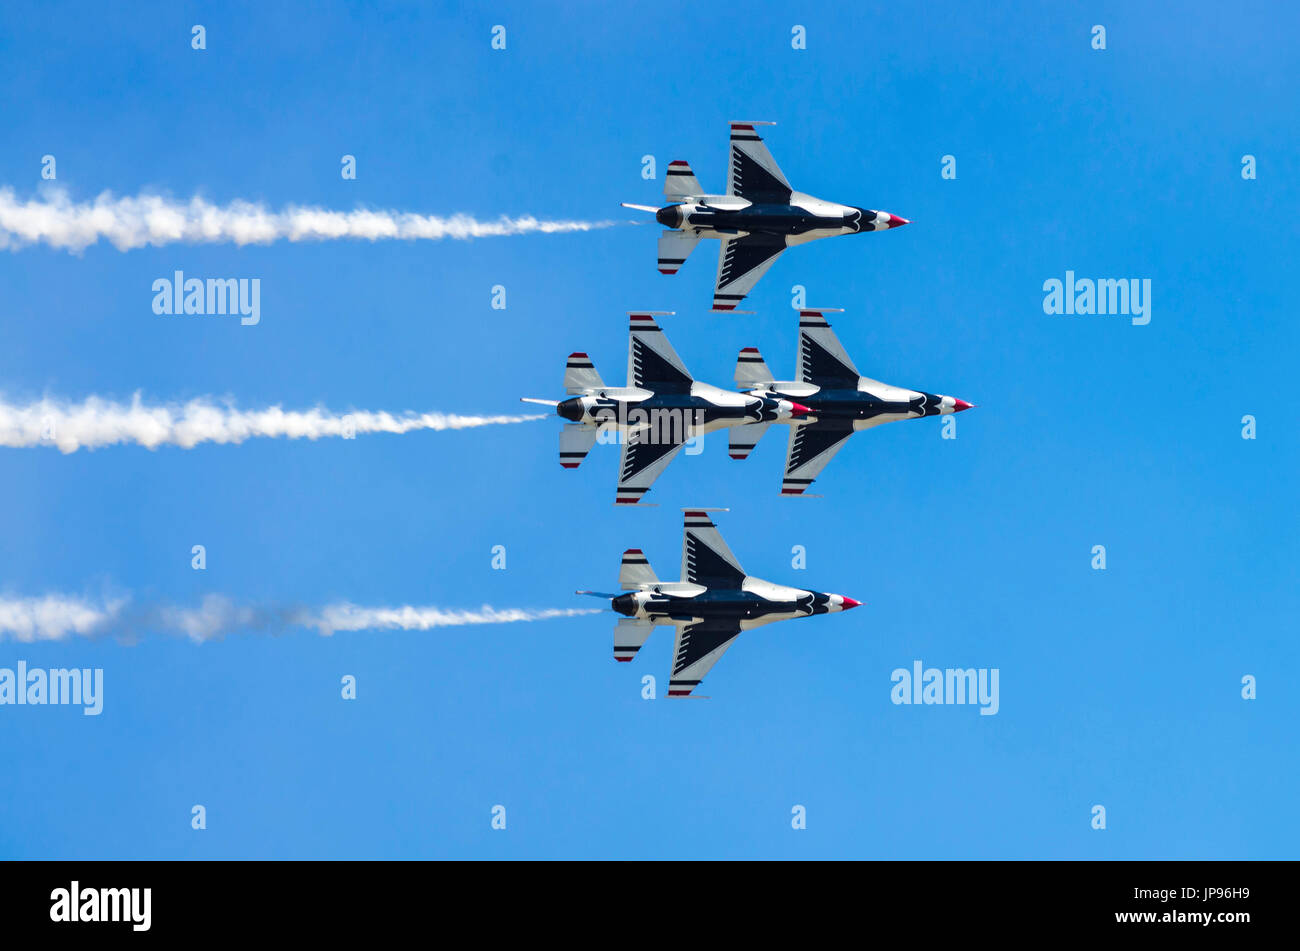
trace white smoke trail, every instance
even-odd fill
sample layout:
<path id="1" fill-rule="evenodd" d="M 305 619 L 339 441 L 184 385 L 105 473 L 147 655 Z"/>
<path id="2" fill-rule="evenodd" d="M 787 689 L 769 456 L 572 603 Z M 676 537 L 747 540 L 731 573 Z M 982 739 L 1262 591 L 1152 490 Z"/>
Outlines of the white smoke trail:
<path id="1" fill-rule="evenodd" d="M 48 399 L 20 405 L 0 401 L 0 446 L 14 448 L 53 445 L 64 453 L 130 442 L 153 449 L 161 445 L 173 445 L 188 449 L 205 442 L 238 444 L 252 437 L 310 439 L 372 433 L 405 433 L 417 430 L 445 430 L 520 423 L 546 418 L 544 414 L 478 416 L 437 413 L 392 413 L 361 411 L 338 415 L 319 407 L 306 411 L 286 411 L 277 406 L 259 410 L 237 410 L 231 405 L 218 405 L 208 398 L 197 398 L 185 403 L 145 405 L 137 392 L 129 405 L 94 397 L 77 404 Z"/>
<path id="2" fill-rule="evenodd" d="M 530 610 L 514 609 L 498 610 L 486 605 L 476 611 L 464 610 L 447 610 L 431 607 L 369 608 L 343 603 L 327 607 L 314 617 L 303 619 L 303 625 L 315 628 L 324 636 L 339 631 L 374 630 L 380 629 L 399 630 L 426 630 L 439 627 L 531 621 L 600 613 L 600 609 L 560 609 Z"/>
<path id="3" fill-rule="evenodd" d="M 314 610 L 299 607 L 242 605 L 220 595 L 207 595 L 196 609 L 163 604 L 127 610 L 125 598 L 96 602 L 82 598 L 48 595 L 37 598 L 0 597 L 0 642 L 7 638 L 24 643 L 65 640 L 72 635 L 87 637 L 115 634 L 131 642 L 147 631 L 184 637 L 197 643 L 239 633 L 272 633 L 292 628 L 307 628 L 327 637 L 339 631 L 393 630 L 426 630 L 442 627 L 525 622 L 600 613 L 600 609 L 498 609 L 485 605 L 477 610 L 457 610 L 428 606 L 364 607 L 345 602 Z"/>
<path id="4" fill-rule="evenodd" d="M 47 595 L 42 597 L 24 598 L 12 598 L 0 597 L 0 641 L 6 636 L 21 643 L 66 639 L 71 635 L 92 636 L 118 619 L 126 599 L 107 600 L 97 603 L 81 598 Z"/>
<path id="5" fill-rule="evenodd" d="M 276 241 L 379 240 L 467 240 L 481 237 L 586 231 L 614 226 L 615 221 L 544 220 L 529 216 L 481 221 L 462 213 L 446 217 L 388 210 L 341 211 L 291 205 L 274 212 L 262 204 L 238 200 L 221 207 L 196 196 L 185 202 L 150 194 L 119 198 L 106 191 L 91 202 L 73 202 L 64 190 L 51 189 L 38 199 L 20 200 L 10 187 L 0 190 L 0 250 L 14 250 L 37 243 L 78 252 L 104 239 L 121 251 L 177 243 L 269 244 Z"/>

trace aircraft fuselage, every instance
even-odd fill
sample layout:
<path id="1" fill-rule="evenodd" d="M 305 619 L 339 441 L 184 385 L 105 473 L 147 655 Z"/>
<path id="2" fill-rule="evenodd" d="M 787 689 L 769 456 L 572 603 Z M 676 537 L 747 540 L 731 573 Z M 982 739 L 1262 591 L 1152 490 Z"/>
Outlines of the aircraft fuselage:
<path id="1" fill-rule="evenodd" d="M 626 426 L 678 424 L 682 426 L 709 431 L 741 423 L 771 422 L 790 418 L 796 406 L 782 396 L 738 393 L 693 381 L 683 387 L 652 391 L 632 388 L 610 395 L 600 392 L 563 401 L 557 408 L 559 415 L 573 422 Z"/>
<path id="2" fill-rule="evenodd" d="M 884 230 L 907 222 L 890 214 L 826 201 L 794 191 L 787 200 L 769 203 L 753 202 L 734 196 L 696 196 L 660 209 L 655 217 L 665 227 L 698 233 L 702 237 L 722 237 L 742 233 L 795 239 L 784 243 L 795 244 L 830 236 Z"/>
<path id="3" fill-rule="evenodd" d="M 903 391 L 891 388 L 894 392 L 884 396 L 858 389 L 842 388 L 818 388 L 816 392 L 798 398 L 801 403 L 809 407 L 808 420 L 846 420 L 864 424 L 854 428 L 865 428 L 886 422 L 941 414 L 945 413 L 942 396 L 916 391 Z M 774 387 L 768 393 L 790 399 L 797 398 L 785 395 L 782 389 Z M 797 386 L 799 390 L 810 389 L 806 386 Z"/>
<path id="4" fill-rule="evenodd" d="M 709 588 L 681 583 L 665 583 L 645 591 L 631 592 L 613 599 L 613 609 L 621 614 L 656 624 L 671 624 L 699 620 L 736 620 L 743 631 L 777 621 L 837 612 L 858 604 L 841 596 L 777 585 L 757 578 L 745 578 L 741 588 Z M 677 593 L 662 593 L 677 588 Z"/>

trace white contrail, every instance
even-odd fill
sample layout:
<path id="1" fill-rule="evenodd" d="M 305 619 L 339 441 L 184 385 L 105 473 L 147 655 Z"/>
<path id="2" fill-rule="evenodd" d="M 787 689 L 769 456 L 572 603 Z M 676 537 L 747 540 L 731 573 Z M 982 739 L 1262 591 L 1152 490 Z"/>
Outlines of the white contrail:
<path id="1" fill-rule="evenodd" d="M 25 643 L 66 640 L 73 635 L 88 637 L 115 634 L 131 642 L 148 631 L 183 637 L 200 643 L 234 633 L 272 633 L 293 628 L 308 628 L 327 636 L 339 631 L 394 630 L 426 630 L 441 627 L 533 621 L 600 613 L 600 609 L 498 609 L 485 605 L 476 610 L 448 609 L 430 606 L 364 607 L 345 602 L 328 605 L 318 610 L 296 607 L 240 604 L 221 595 L 207 595 L 197 608 L 162 604 L 127 609 L 127 598 L 93 601 L 86 598 L 50 595 L 28 598 L 0 596 L 0 642 L 6 638 Z"/>
<path id="2" fill-rule="evenodd" d="M 0 250 L 15 250 L 35 243 L 78 252 L 104 239 L 121 251 L 177 243 L 269 244 L 276 241 L 379 240 L 465 240 L 482 237 L 586 231 L 614 226 L 618 221 L 543 220 L 528 216 L 481 221 L 463 212 L 444 217 L 389 210 L 358 209 L 347 211 L 291 205 L 276 212 L 259 203 L 237 200 L 221 207 L 195 195 L 186 202 L 151 194 L 117 197 L 106 191 L 90 202 L 73 202 L 62 189 L 51 189 L 36 199 L 19 200 L 11 187 L 0 189 Z"/>
<path id="3" fill-rule="evenodd" d="M 287 411 L 277 406 L 259 410 L 239 410 L 230 405 L 219 405 L 206 396 L 181 404 L 173 403 L 146 405 L 138 392 L 128 404 L 92 397 L 75 404 L 48 398 L 22 405 L 0 401 L 0 446 L 14 448 L 54 446 L 64 453 L 126 443 L 137 444 L 152 449 L 162 445 L 173 445 L 188 449 L 205 442 L 238 444 L 252 437 L 311 439 L 373 433 L 405 433 L 417 430 L 444 430 L 526 422 L 545 418 L 545 414 L 479 416 L 438 413 L 393 413 L 361 411 L 338 415 L 319 407 L 305 411 Z"/>

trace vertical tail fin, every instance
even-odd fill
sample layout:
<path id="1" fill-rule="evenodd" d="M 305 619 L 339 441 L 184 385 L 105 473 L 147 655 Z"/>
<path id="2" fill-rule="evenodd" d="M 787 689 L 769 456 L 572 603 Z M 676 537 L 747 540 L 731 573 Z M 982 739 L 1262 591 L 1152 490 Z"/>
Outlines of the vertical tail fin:
<path id="1" fill-rule="evenodd" d="M 583 394 L 590 390 L 600 389 L 605 386 L 587 353 L 575 352 L 570 355 L 567 361 L 564 382 L 566 393 L 573 395 Z"/>
<path id="2" fill-rule="evenodd" d="M 625 590 L 638 590 L 643 586 L 657 584 L 658 580 L 646 557 L 641 549 L 629 549 L 623 553 L 619 577 L 620 589 Z"/>
<path id="3" fill-rule="evenodd" d="M 671 202 L 680 200 L 684 198 L 703 195 L 703 191 L 689 164 L 682 160 L 675 160 L 670 163 L 665 175 L 664 195 L 667 200 Z"/>

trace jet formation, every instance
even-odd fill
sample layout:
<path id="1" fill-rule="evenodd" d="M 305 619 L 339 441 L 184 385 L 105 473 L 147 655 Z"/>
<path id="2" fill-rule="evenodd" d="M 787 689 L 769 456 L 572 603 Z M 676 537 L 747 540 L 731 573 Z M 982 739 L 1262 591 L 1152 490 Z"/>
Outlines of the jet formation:
<path id="1" fill-rule="evenodd" d="M 586 352 L 571 353 L 565 369 L 565 400 L 524 399 L 549 406 L 566 422 L 560 434 L 559 462 L 564 468 L 577 468 L 597 442 L 617 442 L 621 449 L 615 504 L 636 506 L 679 452 L 706 434 L 727 429 L 731 458 L 746 460 L 773 423 L 789 427 L 781 496 L 802 497 L 853 433 L 889 422 L 955 414 L 973 407 L 964 399 L 887 384 L 862 375 L 825 318 L 836 309 L 800 309 L 794 378 L 778 381 L 755 346 L 739 351 L 732 391 L 698 381 L 686 368 L 656 320 L 663 312 L 630 312 L 627 386 L 607 387 Z M 658 238 L 658 270 L 675 275 L 702 239 L 720 240 L 712 310 L 732 314 L 786 248 L 831 236 L 890 230 L 910 222 L 890 213 L 831 202 L 794 190 L 755 129 L 767 122 L 732 122 L 725 194 L 706 194 L 687 161 L 674 160 L 665 171 L 664 206 L 624 204 L 651 213 L 665 229 Z M 657 625 L 676 628 L 668 697 L 689 697 L 742 632 L 776 621 L 847 611 L 862 603 L 847 596 L 781 585 L 748 575 L 721 537 L 705 507 L 685 510 L 680 581 L 660 581 L 640 548 L 624 551 L 619 577 L 620 593 L 577 592 L 604 598 L 619 616 L 614 633 L 614 659 L 631 662 Z"/>
<path id="2" fill-rule="evenodd" d="M 658 269 L 665 274 L 675 274 L 703 238 L 721 240 L 712 309 L 732 313 L 786 248 L 831 236 L 889 230 L 911 222 L 886 212 L 831 202 L 793 190 L 755 128 L 773 122 L 735 121 L 730 123 L 730 157 L 725 194 L 706 194 L 687 161 L 671 161 L 665 174 L 664 197 L 670 203 L 662 207 L 626 203 L 622 206 L 655 213 L 656 221 L 667 229 L 658 240 Z"/>
<path id="3" fill-rule="evenodd" d="M 836 309 L 800 311 L 795 380 L 777 381 L 756 347 L 741 349 L 735 372 L 736 393 L 696 380 L 686 368 L 657 321 L 664 312 L 630 311 L 627 386 L 607 387 L 586 351 L 572 353 L 566 365 L 564 386 L 569 398 L 562 401 L 528 398 L 523 401 L 552 407 L 566 423 L 560 433 L 559 462 L 566 469 L 577 468 L 598 441 L 621 444 L 615 504 L 637 505 L 681 450 L 695 444 L 706 434 L 729 428 L 729 453 L 732 459 L 746 460 L 772 423 L 790 426 L 781 495 L 801 496 L 853 433 L 893 421 L 957 413 L 973 406 L 962 399 L 894 386 L 861 376 L 823 315 Z"/>

